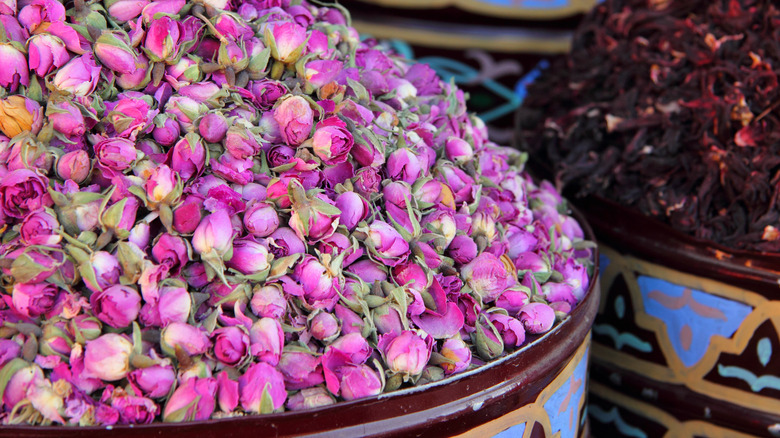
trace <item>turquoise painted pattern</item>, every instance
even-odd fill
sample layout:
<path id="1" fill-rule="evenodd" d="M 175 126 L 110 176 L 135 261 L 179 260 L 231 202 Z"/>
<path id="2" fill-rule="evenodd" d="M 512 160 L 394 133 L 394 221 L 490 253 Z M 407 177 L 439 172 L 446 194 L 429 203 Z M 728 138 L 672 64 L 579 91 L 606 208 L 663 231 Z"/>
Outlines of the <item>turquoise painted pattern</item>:
<path id="1" fill-rule="evenodd" d="M 597 421 L 606 424 L 613 424 L 623 436 L 637 438 L 648 438 L 646 433 L 644 431 L 625 422 L 617 408 L 613 407 L 607 411 L 594 404 L 590 404 L 589 409 L 589 415 Z"/>
<path id="2" fill-rule="evenodd" d="M 547 413 L 551 423 L 551 431 L 554 434 L 560 431 L 560 438 L 574 438 L 577 436 L 580 417 L 579 404 L 587 385 L 587 368 L 589 351 L 586 351 L 571 376 L 547 401 L 544 405 L 544 408 Z"/>
<path id="3" fill-rule="evenodd" d="M 668 337 L 678 357 L 686 367 L 691 367 L 698 363 L 707 351 L 712 337 L 719 336 L 730 339 L 753 308 L 745 304 L 648 276 L 638 276 L 637 282 L 641 292 L 646 313 L 663 321 L 666 327 Z"/>

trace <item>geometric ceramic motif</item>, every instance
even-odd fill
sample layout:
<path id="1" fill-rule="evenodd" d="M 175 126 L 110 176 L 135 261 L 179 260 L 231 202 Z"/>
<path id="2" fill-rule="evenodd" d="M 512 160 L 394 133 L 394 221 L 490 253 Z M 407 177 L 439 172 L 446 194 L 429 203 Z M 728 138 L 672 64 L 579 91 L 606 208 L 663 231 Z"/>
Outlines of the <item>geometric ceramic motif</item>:
<path id="1" fill-rule="evenodd" d="M 550 423 L 551 429 L 554 434 L 560 431 L 560 438 L 573 438 L 577 436 L 580 414 L 579 410 L 580 402 L 584 395 L 587 379 L 587 373 L 589 352 L 586 352 L 575 369 L 571 376 L 544 404 L 544 408 L 550 419 Z"/>
<path id="2" fill-rule="evenodd" d="M 656 278 L 645 276 L 638 276 L 637 283 L 641 292 L 645 311 L 648 315 L 658 318 L 665 324 L 668 338 L 678 357 L 686 367 L 692 367 L 698 363 L 708 350 L 712 337 L 719 336 L 729 339 L 752 311 L 751 307 L 745 304 L 675 284 Z"/>

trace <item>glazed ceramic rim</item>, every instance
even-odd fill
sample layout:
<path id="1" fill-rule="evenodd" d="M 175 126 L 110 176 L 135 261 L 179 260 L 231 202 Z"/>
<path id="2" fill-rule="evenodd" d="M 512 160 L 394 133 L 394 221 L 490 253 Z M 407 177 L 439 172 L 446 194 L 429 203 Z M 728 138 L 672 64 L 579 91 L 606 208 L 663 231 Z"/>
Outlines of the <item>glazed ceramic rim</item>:
<path id="1" fill-rule="evenodd" d="M 491 377 L 495 384 L 485 386 L 481 391 L 488 391 L 502 385 L 516 387 L 506 379 L 497 379 L 492 375 L 500 373 L 502 365 L 519 367 L 532 354 L 541 351 L 540 359 L 531 364 L 552 361 L 554 373 L 544 373 L 544 377 L 549 377 L 548 385 L 561 371 L 586 339 L 595 318 L 600 299 L 599 270 L 599 249 L 594 247 L 593 254 L 594 265 L 586 294 L 565 320 L 543 335 L 534 337 L 528 344 L 509 354 L 472 370 L 456 374 L 435 382 L 351 401 L 342 401 L 332 405 L 304 410 L 267 414 L 255 414 L 177 423 L 158 422 L 138 425 L 86 426 L 53 425 L 49 426 L 14 425 L 0 425 L 0 437 L 88 437 L 103 431 L 109 431 L 113 434 L 138 436 L 142 433 L 174 433 L 181 429 L 192 429 L 194 433 L 198 427 L 223 427 L 227 430 L 231 427 L 256 427 L 262 426 L 276 428 L 275 421 L 304 416 L 313 419 L 343 410 L 363 407 L 370 408 L 380 402 L 398 401 L 434 391 L 440 391 L 452 385 L 469 387 L 478 377 Z M 588 240 L 595 241 L 593 230 L 581 212 L 574 205 L 569 205 L 572 215 L 581 226 Z M 442 418 L 448 414 L 455 414 L 452 410 L 460 399 L 445 399 L 428 409 L 450 406 L 450 411 L 441 413 Z M 540 371 L 539 367 L 527 366 L 516 374 L 523 374 L 529 380 Z M 302 430 L 296 433 L 302 436 L 314 433 L 322 437 L 322 432 Z M 295 432 L 282 428 L 275 433 L 285 435 Z M 347 431 L 354 430 L 358 425 L 346 425 L 342 429 Z M 393 420 L 389 416 L 381 421 Z M 482 406 L 472 406 L 475 411 Z M 578 327 L 588 329 L 577 331 Z"/>

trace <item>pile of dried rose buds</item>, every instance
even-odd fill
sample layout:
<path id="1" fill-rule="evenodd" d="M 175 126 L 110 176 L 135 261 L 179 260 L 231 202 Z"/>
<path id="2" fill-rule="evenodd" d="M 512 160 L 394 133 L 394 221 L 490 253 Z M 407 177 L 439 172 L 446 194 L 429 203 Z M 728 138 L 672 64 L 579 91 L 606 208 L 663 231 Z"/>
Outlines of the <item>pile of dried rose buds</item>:
<path id="1" fill-rule="evenodd" d="M 370 41 L 361 42 L 343 10 L 287 0 L 248 0 L 235 9 L 228 0 L 75 1 L 69 11 L 57 0 L 0 1 L 1 98 L 0 103 L 0 201 L 2 296 L 0 303 L 0 423 L 103 425 L 195 420 L 317 407 L 438 380 L 514 351 L 534 335 L 546 332 L 575 306 L 588 288 L 591 252 L 581 229 L 550 184 L 535 185 L 523 171 L 523 155 L 488 142 L 484 125 L 466 112 L 463 92 L 439 80 L 429 67 L 399 58 Z"/>

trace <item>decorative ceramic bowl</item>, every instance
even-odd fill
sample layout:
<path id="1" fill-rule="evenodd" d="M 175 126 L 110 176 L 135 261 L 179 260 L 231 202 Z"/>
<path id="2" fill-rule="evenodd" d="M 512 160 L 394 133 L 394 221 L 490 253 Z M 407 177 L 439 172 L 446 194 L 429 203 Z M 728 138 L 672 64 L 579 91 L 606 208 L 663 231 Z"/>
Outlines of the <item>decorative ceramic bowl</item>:
<path id="1" fill-rule="evenodd" d="M 601 249 L 601 278 L 604 294 L 593 330 L 593 359 L 589 411 L 595 436 L 661 437 L 740 436 L 745 433 L 763 436 L 779 436 L 780 429 L 780 256 L 731 250 L 678 233 L 666 225 L 610 201 L 590 197 L 578 203 L 595 230 Z"/>

